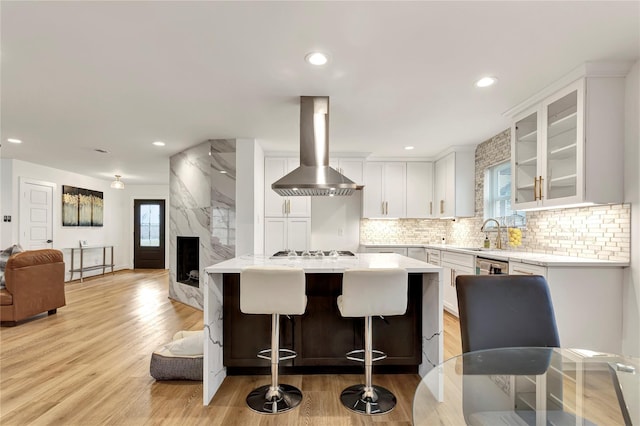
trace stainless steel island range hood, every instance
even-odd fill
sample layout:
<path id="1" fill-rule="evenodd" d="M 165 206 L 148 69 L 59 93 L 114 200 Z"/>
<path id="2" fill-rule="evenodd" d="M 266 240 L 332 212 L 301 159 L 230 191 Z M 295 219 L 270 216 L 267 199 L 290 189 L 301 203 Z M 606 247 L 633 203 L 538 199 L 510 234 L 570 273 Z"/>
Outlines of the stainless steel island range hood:
<path id="1" fill-rule="evenodd" d="M 329 166 L 329 146 L 328 142 L 329 122 L 329 97 L 300 96 L 300 166 L 271 185 L 272 189 L 281 196 L 330 196 L 339 195 L 344 196 L 351 195 L 356 188 L 355 183 Z"/>

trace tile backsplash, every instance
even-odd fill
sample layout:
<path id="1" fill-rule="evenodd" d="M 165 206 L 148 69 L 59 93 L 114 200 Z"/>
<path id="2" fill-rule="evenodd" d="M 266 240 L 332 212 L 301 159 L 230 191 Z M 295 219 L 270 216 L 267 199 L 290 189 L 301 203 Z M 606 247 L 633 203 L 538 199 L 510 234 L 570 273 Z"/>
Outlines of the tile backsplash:
<path id="1" fill-rule="evenodd" d="M 527 224 L 522 233 L 522 245 L 515 250 L 607 260 L 630 261 L 631 221 L 630 204 L 608 205 L 526 212 Z M 475 206 L 476 216 L 469 218 L 459 218 L 455 220 L 420 219 L 404 219 L 392 220 L 362 219 L 360 225 L 360 244 L 438 244 L 445 238 L 446 243 L 463 247 L 481 247 L 486 236 L 480 230 L 483 220 L 483 200 L 484 170 L 488 167 L 510 159 L 510 128 L 493 137 L 476 147 L 476 162 L 475 185 L 476 199 Z M 497 234 L 493 232 L 488 236 L 492 241 L 492 248 Z M 503 243 L 507 241 L 506 235 L 503 235 Z"/>

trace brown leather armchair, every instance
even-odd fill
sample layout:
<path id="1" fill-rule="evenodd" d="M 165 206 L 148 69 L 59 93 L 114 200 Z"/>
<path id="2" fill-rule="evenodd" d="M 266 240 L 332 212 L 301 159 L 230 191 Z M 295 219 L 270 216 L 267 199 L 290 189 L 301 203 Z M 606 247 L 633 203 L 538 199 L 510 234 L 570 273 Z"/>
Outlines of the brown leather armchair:
<path id="1" fill-rule="evenodd" d="M 52 249 L 26 251 L 12 255 L 7 262 L 5 270 L 5 277 L 6 289 L 0 289 L 0 322 L 16 322 L 46 311 L 50 314 L 55 314 L 58 307 L 65 306 L 64 269 L 63 255 L 61 251 Z"/>

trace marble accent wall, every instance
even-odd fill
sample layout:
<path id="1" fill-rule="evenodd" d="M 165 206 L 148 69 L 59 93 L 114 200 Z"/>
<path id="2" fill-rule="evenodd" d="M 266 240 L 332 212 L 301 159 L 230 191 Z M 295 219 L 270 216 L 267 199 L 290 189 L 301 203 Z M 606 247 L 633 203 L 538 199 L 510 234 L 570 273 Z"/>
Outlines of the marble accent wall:
<path id="1" fill-rule="evenodd" d="M 216 139 L 207 141 L 170 157 L 170 208 L 169 212 L 170 228 L 169 297 L 199 309 L 204 307 L 203 289 L 204 283 L 204 268 L 235 256 L 236 210 L 236 144 L 234 139 Z M 199 237 L 199 269 L 200 275 L 199 288 L 177 282 L 176 277 L 177 257 L 177 236 Z"/>

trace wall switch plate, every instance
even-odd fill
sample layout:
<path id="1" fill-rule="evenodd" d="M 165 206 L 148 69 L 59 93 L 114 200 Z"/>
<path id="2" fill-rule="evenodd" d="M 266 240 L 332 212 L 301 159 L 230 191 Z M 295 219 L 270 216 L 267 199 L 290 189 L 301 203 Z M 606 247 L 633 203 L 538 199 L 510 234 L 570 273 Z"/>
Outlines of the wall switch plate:
<path id="1" fill-rule="evenodd" d="M 11 217 L 10 215 L 6 215 L 4 216 L 3 217 L 3 221 L 6 222 L 11 222 Z"/>

